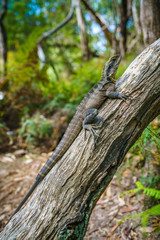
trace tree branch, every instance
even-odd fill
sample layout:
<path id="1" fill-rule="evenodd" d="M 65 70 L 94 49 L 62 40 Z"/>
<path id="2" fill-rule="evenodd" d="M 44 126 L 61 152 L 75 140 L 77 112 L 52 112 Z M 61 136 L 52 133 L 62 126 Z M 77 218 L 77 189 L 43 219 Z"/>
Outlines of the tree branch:
<path id="1" fill-rule="evenodd" d="M 100 26 L 102 30 L 103 31 L 106 38 L 112 46 L 112 34 L 108 29 L 105 19 L 98 13 L 97 13 L 93 10 L 91 6 L 87 0 L 81 0 L 85 6 L 86 8 L 90 13 L 93 18 Z"/>
<path id="2" fill-rule="evenodd" d="M 104 124 L 102 129 L 98 130 L 100 135 L 97 147 L 93 150 L 93 140 L 88 132 L 86 141 L 84 141 L 84 131 L 82 130 L 71 146 L 60 160 L 40 184 L 24 208 L 21 209 L 11 220 L 0 235 L 0 238 L 4 240 L 11 239 L 66 239 L 83 239 L 85 234 L 91 212 L 100 196 L 113 177 L 127 152 L 141 134 L 146 127 L 160 112 L 160 39 L 145 50 L 136 58 L 117 82 L 116 87 L 119 92 L 130 95 L 131 99 L 125 102 L 120 100 L 107 100 L 100 109 L 99 115 L 104 118 Z"/>
<path id="3" fill-rule="evenodd" d="M 56 32 L 71 20 L 73 16 L 74 10 L 77 5 L 77 0 L 72 0 L 72 4 L 69 12 L 66 18 L 55 28 L 49 31 L 44 33 L 41 38 L 40 37 L 38 41 L 37 42 L 37 53 L 40 60 L 42 64 L 43 67 L 43 63 L 47 63 L 48 62 L 48 58 L 47 60 L 46 57 L 42 47 L 42 42 L 48 38 Z M 53 68 L 54 70 L 55 72 L 55 67 Z M 56 76 L 57 78 L 57 75 Z"/>
<path id="4" fill-rule="evenodd" d="M 44 33 L 40 39 L 38 40 L 38 44 L 40 44 L 45 40 L 56 32 L 71 20 L 73 16 L 74 10 L 76 6 L 76 0 L 72 0 L 72 4 L 69 12 L 66 18 L 67 19 L 65 19 L 55 28 L 49 31 Z"/>

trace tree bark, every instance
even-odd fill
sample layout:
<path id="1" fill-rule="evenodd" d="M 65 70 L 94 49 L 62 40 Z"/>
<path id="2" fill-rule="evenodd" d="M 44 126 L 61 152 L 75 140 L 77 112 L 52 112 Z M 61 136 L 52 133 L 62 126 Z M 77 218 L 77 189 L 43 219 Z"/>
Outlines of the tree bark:
<path id="1" fill-rule="evenodd" d="M 11 220 L 0 235 L 0 239 L 6 240 L 17 239 L 35 239 L 33 240 L 42 239 L 83 239 L 86 231 L 90 215 L 97 201 L 115 174 L 125 155 L 147 126 L 160 112 L 160 39 L 145 50 L 136 58 L 117 82 L 116 87 L 119 92 L 130 95 L 130 99 L 125 102 L 121 100 L 107 100 L 100 109 L 99 114 L 105 120 L 102 129 L 98 130 L 99 136 L 97 146 L 93 150 L 93 140 L 87 132 L 87 139 L 84 141 L 84 130 L 82 130 L 71 146 L 60 160 L 40 184 L 24 208 L 21 209 Z"/>
<path id="2" fill-rule="evenodd" d="M 140 10 L 141 14 L 141 23 L 143 34 L 143 38 L 145 45 L 151 44 L 153 42 L 160 37 L 160 0 L 141 0 L 141 6 Z"/>
<path id="3" fill-rule="evenodd" d="M 0 13 L 0 49 L 1 61 L 2 65 L 1 63 L 1 68 L 2 76 L 5 76 L 6 74 L 7 69 L 6 65 L 7 61 L 7 34 L 6 29 L 3 23 L 4 18 L 7 12 L 7 0 L 2 0 L 2 4 L 1 2 L 2 9 Z"/>

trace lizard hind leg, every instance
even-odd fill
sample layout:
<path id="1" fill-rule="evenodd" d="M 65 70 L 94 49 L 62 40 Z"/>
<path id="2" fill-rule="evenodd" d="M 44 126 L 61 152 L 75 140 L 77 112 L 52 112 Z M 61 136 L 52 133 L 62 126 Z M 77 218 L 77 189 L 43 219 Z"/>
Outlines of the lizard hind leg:
<path id="1" fill-rule="evenodd" d="M 97 116 L 98 114 L 98 110 L 96 109 L 89 109 L 86 111 L 86 115 L 83 121 L 83 128 L 85 131 L 85 139 L 86 137 L 86 130 L 89 130 L 92 136 L 94 141 L 94 145 L 96 145 L 97 141 L 97 140 L 99 136 L 94 129 L 97 129 L 102 127 L 103 123 L 103 119 L 101 117 Z"/>

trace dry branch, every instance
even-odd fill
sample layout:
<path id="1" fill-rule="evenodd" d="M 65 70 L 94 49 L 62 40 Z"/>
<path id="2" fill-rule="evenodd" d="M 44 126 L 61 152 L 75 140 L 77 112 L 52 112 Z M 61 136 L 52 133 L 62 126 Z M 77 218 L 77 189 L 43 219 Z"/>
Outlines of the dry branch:
<path id="1" fill-rule="evenodd" d="M 72 19 L 74 12 L 74 10 L 77 5 L 77 0 L 72 0 L 72 2 L 70 10 L 66 18 L 59 24 L 54 28 L 47 32 L 43 33 L 41 37 L 38 39 L 37 44 L 37 53 L 39 58 L 41 62 L 42 67 L 43 65 L 43 64 L 48 62 L 50 63 L 52 68 L 55 73 L 57 79 L 58 81 L 58 75 L 55 68 L 53 63 L 48 59 L 46 59 L 46 56 L 43 50 L 42 44 L 44 40 L 48 39 L 49 37 L 55 33 L 65 25 Z"/>
<path id="2" fill-rule="evenodd" d="M 72 19 L 75 7 L 76 7 L 77 2 L 76 0 L 72 0 L 72 4 L 69 12 L 66 18 L 59 24 L 58 25 L 58 26 L 53 29 L 49 31 L 44 33 L 40 39 L 38 40 L 38 44 L 40 44 L 45 40 L 55 33 L 66 24 Z"/>
<path id="3" fill-rule="evenodd" d="M 131 64 L 117 83 L 117 89 L 125 94 L 129 94 L 132 99 L 125 102 L 120 100 L 107 100 L 100 109 L 100 114 L 105 120 L 103 127 L 99 132 L 100 135 L 97 148 L 93 150 L 93 141 L 88 133 L 86 142 L 84 140 L 84 131 L 82 130 L 69 149 L 41 183 L 25 207 L 14 216 L 1 234 L 0 239 L 6 240 L 17 239 L 62 239 L 83 239 L 88 223 L 89 218 L 94 206 L 102 193 L 113 177 L 128 150 L 134 143 L 146 127 L 160 112 L 160 39 L 153 44 L 141 53 Z"/>
<path id="4" fill-rule="evenodd" d="M 108 29 L 107 23 L 106 22 L 102 15 L 101 15 L 93 10 L 93 9 L 87 0 L 81 0 L 85 6 L 87 10 L 88 10 L 92 17 L 97 23 L 98 24 L 99 24 L 102 30 L 103 31 L 106 38 L 110 43 L 112 46 L 112 34 Z"/>

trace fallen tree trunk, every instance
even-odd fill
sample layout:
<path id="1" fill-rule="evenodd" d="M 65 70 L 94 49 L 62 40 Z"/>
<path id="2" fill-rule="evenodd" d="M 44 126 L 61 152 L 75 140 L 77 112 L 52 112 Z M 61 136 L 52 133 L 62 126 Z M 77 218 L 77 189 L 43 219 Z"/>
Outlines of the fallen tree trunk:
<path id="1" fill-rule="evenodd" d="M 160 39 L 153 44 L 141 53 L 131 64 L 117 83 L 117 90 L 125 94 L 129 94 L 132 99 L 125 102 L 121 100 L 107 100 L 101 108 L 99 114 L 105 121 L 102 129 L 98 130 L 100 135 L 96 149 L 93 149 L 93 140 L 87 132 L 87 138 L 84 142 L 84 130 L 82 130 L 71 146 L 61 159 L 44 179 L 32 196 L 24 208 L 21 209 L 11 220 L 0 235 L 0 239 L 22 239 L 79 239 L 83 239 L 86 231 L 90 215 L 97 201 L 102 193 L 113 177 L 128 150 L 138 138 L 146 127 L 160 112 Z"/>

